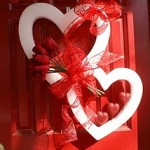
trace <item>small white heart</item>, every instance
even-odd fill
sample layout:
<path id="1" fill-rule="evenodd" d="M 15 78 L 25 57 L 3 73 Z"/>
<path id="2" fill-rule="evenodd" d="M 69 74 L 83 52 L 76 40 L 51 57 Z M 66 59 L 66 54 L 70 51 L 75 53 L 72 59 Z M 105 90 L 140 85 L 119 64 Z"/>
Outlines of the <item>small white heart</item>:
<path id="1" fill-rule="evenodd" d="M 101 69 L 99 68 L 94 71 L 94 75 L 97 79 L 101 85 L 104 90 L 107 90 L 111 84 L 112 84 L 116 81 L 121 80 L 125 80 L 129 82 L 131 89 L 131 96 L 129 100 L 120 112 L 111 120 L 99 127 L 94 124 L 94 123 L 90 121 L 87 115 L 84 111 L 81 104 L 77 105 L 79 106 L 75 108 L 72 108 L 72 110 L 74 114 L 80 123 L 81 125 L 87 123 L 89 123 L 83 126 L 87 132 L 88 132 L 97 140 L 99 140 L 114 131 L 127 121 L 134 113 L 136 110 L 141 100 L 142 95 L 143 91 L 142 81 L 141 80 L 137 73 L 130 69 L 125 68 L 121 68 L 115 69 L 108 74 L 107 74 Z M 77 96 L 74 91 L 74 87 L 72 87 L 68 93 L 69 94 L 67 94 L 70 105 L 72 105 L 75 100 L 76 100 Z M 80 102 L 79 98 L 78 101 Z"/>

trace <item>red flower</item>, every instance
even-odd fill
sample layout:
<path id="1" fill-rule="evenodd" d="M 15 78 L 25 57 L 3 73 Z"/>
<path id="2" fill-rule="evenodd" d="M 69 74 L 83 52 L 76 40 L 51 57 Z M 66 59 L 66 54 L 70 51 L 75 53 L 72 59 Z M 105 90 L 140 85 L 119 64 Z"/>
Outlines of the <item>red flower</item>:
<path id="1" fill-rule="evenodd" d="M 50 37 L 44 40 L 41 45 L 37 45 L 32 49 L 35 54 L 33 56 L 29 61 L 29 65 L 30 73 L 33 79 L 38 80 L 42 80 L 42 81 L 46 79 L 46 75 L 47 73 L 60 72 L 64 72 L 65 70 L 62 62 L 59 57 L 58 50 L 58 46 L 56 42 Z"/>
<path id="2" fill-rule="evenodd" d="M 40 61 L 37 61 L 39 60 L 35 57 L 39 55 L 34 55 L 34 57 L 29 60 L 29 64 L 30 74 L 32 78 L 32 79 L 36 80 L 40 80 L 38 81 L 43 80 L 41 81 L 45 80 L 47 72 L 48 72 L 49 68 L 49 62 L 47 63 L 45 63 L 45 60 L 43 64 L 40 59 Z M 44 54 L 43 57 L 45 57 Z"/>
<path id="3" fill-rule="evenodd" d="M 50 57 L 53 57 L 58 55 L 58 44 L 50 37 L 46 38 L 43 42 L 42 45 L 47 51 Z"/>
<path id="4" fill-rule="evenodd" d="M 47 55 L 43 55 L 37 54 L 32 57 L 38 62 L 44 64 L 49 64 L 50 59 Z"/>

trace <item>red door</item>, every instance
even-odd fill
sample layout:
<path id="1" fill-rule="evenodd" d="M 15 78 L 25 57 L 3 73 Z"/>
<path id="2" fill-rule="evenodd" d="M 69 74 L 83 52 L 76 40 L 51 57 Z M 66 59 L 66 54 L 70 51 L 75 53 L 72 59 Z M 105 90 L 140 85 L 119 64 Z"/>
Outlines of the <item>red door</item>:
<path id="1" fill-rule="evenodd" d="M 51 150 L 55 149 L 53 138 L 53 136 L 47 133 L 52 129 L 59 132 L 61 128 L 62 119 L 61 114 L 61 109 L 63 102 L 59 100 L 54 96 L 51 95 L 48 90 L 48 82 L 38 83 L 32 81 L 28 73 L 29 71 L 27 65 L 28 61 L 20 45 L 18 34 L 18 26 L 19 18 L 22 12 L 26 7 L 35 2 L 32 0 L 11 0 L 9 3 L 4 0 L 0 3 L 0 15 L 1 19 L 0 32 L 1 33 L 0 40 L 0 109 L 0 143 L 4 146 L 6 150 Z M 139 9 L 138 7 L 139 3 L 141 7 L 141 17 L 146 5 L 148 1 L 144 0 L 142 4 L 137 0 L 134 2 L 130 0 L 128 1 L 122 1 L 123 7 L 123 14 L 121 18 L 111 24 L 111 38 L 108 46 L 108 50 L 115 53 L 119 53 L 125 56 L 125 58 L 107 67 L 108 71 L 114 68 L 125 67 L 135 70 L 137 68 L 144 82 L 144 86 L 148 86 L 148 78 L 146 73 L 143 73 L 143 67 L 140 62 L 142 62 L 144 66 L 147 66 L 148 55 L 148 46 L 146 47 L 144 53 L 138 48 L 142 48 L 142 44 L 140 44 L 140 40 L 143 40 L 143 36 L 138 29 L 140 28 L 139 23 L 143 25 L 142 31 L 147 35 L 148 26 L 144 27 L 143 22 L 137 18 Z M 135 113 L 131 119 L 116 131 L 99 141 L 94 140 L 87 132 L 78 132 L 78 141 L 67 144 L 63 147 L 64 150 L 77 149 L 86 149 L 90 150 L 94 149 L 109 150 L 113 149 L 120 150 L 137 150 L 138 148 L 137 114 Z M 51 22 L 44 19 L 39 19 L 34 26 L 34 33 L 36 42 L 40 42 L 45 37 L 50 35 L 57 41 L 59 41 L 62 35 L 56 26 Z M 89 24 L 85 23 L 74 33 L 78 36 L 81 31 L 85 34 L 76 39 L 76 44 L 79 45 L 88 52 L 92 45 L 93 44 L 94 38 L 87 32 Z M 108 94 L 108 98 L 104 97 L 96 102 L 91 102 L 90 106 L 94 107 L 95 110 L 101 110 L 102 107 L 109 98 L 112 102 L 116 100 L 116 95 L 115 93 L 120 91 L 119 83 L 110 88 L 110 92 Z M 76 3 L 74 0 L 68 1 L 57 0 L 53 1 L 45 0 L 37 1 L 38 2 L 45 2 L 50 3 L 61 9 L 64 13 L 67 6 L 72 6 Z M 147 139 L 144 135 L 145 131 L 142 127 L 143 124 L 148 127 L 143 120 L 142 116 L 149 111 L 144 111 L 145 105 L 143 101 L 139 111 L 140 115 L 139 125 L 140 129 L 139 133 L 143 138 Z M 140 136 L 139 139 L 139 150 L 147 150 L 142 148 L 143 143 Z M 128 86 L 122 82 L 122 87 L 124 91 L 128 91 Z M 143 98 L 149 97 L 148 90 L 147 93 Z M 148 44 L 148 39 L 145 39 L 145 44 Z M 147 18 L 144 19 L 145 23 L 147 23 Z M 135 32 L 138 37 L 134 38 Z M 86 37 L 89 41 L 85 40 Z M 87 44 L 81 44 L 83 43 L 89 43 Z"/>

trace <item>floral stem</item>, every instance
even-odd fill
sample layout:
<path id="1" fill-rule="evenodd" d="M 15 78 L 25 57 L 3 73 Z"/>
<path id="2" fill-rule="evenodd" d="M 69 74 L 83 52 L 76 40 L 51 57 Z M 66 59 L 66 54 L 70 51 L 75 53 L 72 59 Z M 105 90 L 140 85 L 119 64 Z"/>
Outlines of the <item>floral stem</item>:
<path id="1" fill-rule="evenodd" d="M 96 92 L 98 96 L 102 96 L 101 95 L 106 93 L 101 90 L 94 87 L 87 83 L 87 89 L 90 90 L 94 95 L 95 93 Z"/>

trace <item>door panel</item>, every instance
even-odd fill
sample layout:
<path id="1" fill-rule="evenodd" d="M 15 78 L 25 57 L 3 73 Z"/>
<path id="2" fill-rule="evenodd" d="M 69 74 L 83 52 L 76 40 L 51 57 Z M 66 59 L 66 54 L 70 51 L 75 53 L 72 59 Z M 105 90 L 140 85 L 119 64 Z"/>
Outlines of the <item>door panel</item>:
<path id="1" fill-rule="evenodd" d="M 1 13 L 7 15 L 2 16 L 3 20 L 2 27 L 5 29 L 1 31 L 3 37 L 0 36 L 1 41 L 3 41 L 0 45 L 1 49 L 4 49 L 5 51 L 0 50 L 0 62 L 0 70 L 2 78 L 0 78 L 0 88 L 1 92 L 0 96 L 0 113 L 4 115 L 0 115 L 0 143 L 4 144 L 5 148 L 9 150 L 27 150 L 25 149 L 33 150 L 37 149 L 46 150 L 55 149 L 53 138 L 49 132 L 52 129 L 58 132 L 61 130 L 62 119 L 61 114 L 61 108 L 65 100 L 58 100 L 56 97 L 49 93 L 47 81 L 40 83 L 32 81 L 29 75 L 28 64 L 28 60 L 24 53 L 19 41 L 18 32 L 18 24 L 21 13 L 26 7 L 36 2 L 32 0 L 11 0 L 9 4 L 9 9 L 0 9 Z M 121 18 L 111 23 L 111 36 L 107 50 L 114 53 L 117 53 L 124 56 L 124 58 L 110 65 L 105 68 L 107 72 L 108 72 L 115 68 L 122 67 L 126 67 L 135 70 L 136 66 L 134 39 L 134 32 L 132 8 L 135 5 L 128 1 L 123 1 L 123 14 Z M 96 149 L 107 150 L 111 149 L 128 150 L 137 150 L 137 114 L 135 113 L 131 119 L 116 131 L 99 141 L 94 140 L 90 135 L 83 130 L 78 132 L 78 141 L 73 142 L 65 145 L 63 149 L 69 150 L 70 149 L 85 149 L 89 150 Z M 51 36 L 58 42 L 61 40 L 62 34 L 58 28 L 51 22 L 45 19 L 39 19 L 34 25 L 34 38 L 37 43 L 41 42 L 44 37 Z M 122 91 L 126 92 L 130 91 L 128 84 L 123 81 L 115 83 L 111 86 L 105 96 L 102 96 L 99 100 L 91 102 L 89 106 L 95 111 L 101 111 L 103 107 L 108 101 L 117 102 L 118 92 Z M 94 43 L 95 37 L 89 34 L 89 23 L 85 22 L 82 26 L 75 31 L 74 35 L 75 45 L 80 46 L 87 54 Z M 64 12 L 68 6 L 72 7 L 75 3 L 75 0 L 70 1 L 54 0 L 56 1 L 47 0 L 35 1 L 38 2 L 44 2 L 53 4 Z M 8 8 L 8 3 L 6 2 L 2 2 L 1 8 Z M 9 40 L 7 36 L 8 31 L 6 27 L 9 20 Z M 81 37 L 81 32 L 84 33 Z"/>
<path id="2" fill-rule="evenodd" d="M 7 2 L 1 1 L 0 4 L 0 17 L 2 20 L 2 22 L 0 26 L 0 34 L 1 32 L 0 39 L 0 143 L 6 147 L 7 149 L 9 146 L 9 142 L 6 141 L 10 141 L 10 137 L 11 129 L 10 131 L 11 117 L 11 111 L 10 94 L 11 94 L 10 87 L 10 79 L 9 60 L 9 49 L 8 44 L 9 46 L 8 33 L 9 35 L 8 28 L 8 4 L 5 3 Z"/>

